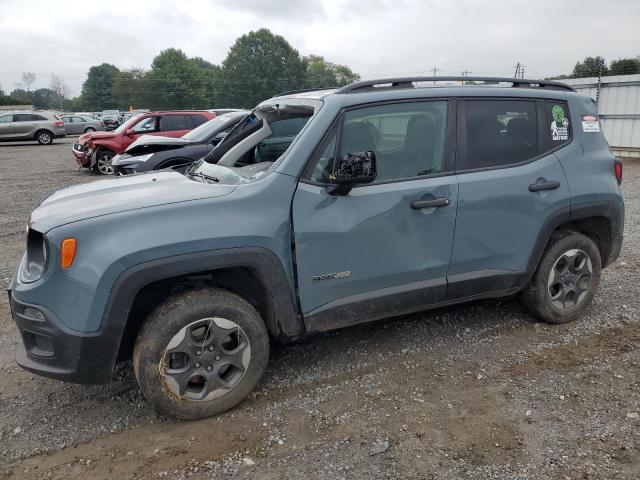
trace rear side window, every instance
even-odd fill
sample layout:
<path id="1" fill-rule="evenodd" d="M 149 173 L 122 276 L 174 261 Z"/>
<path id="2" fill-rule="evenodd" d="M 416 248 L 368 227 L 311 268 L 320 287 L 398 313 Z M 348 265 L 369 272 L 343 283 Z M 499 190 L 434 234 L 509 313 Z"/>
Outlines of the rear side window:
<path id="1" fill-rule="evenodd" d="M 47 120 L 46 117 L 40 115 L 34 114 L 31 115 L 31 120 L 34 121 L 45 121 Z"/>
<path id="2" fill-rule="evenodd" d="M 189 130 L 192 128 L 190 120 L 190 115 L 168 115 L 162 117 L 161 124 L 161 131 L 170 131 Z"/>
<path id="3" fill-rule="evenodd" d="M 191 115 L 189 116 L 190 124 L 191 125 L 189 128 L 193 129 L 203 124 L 209 120 L 205 117 L 201 115 Z"/>
<path id="4" fill-rule="evenodd" d="M 14 114 L 14 122 L 21 122 L 32 121 L 32 115 L 30 114 Z"/>
<path id="5" fill-rule="evenodd" d="M 567 103 L 562 101 L 545 101 L 546 121 L 548 129 L 544 136 L 548 139 L 548 149 L 554 149 L 571 141 L 571 129 L 570 118 L 568 110 Z"/>
<path id="6" fill-rule="evenodd" d="M 465 105 L 465 115 L 464 120 L 466 131 L 465 154 L 458 161 L 457 170 L 498 167 L 521 163 L 537 156 L 541 150 L 538 144 L 538 123 L 536 105 L 535 101 L 523 100 L 466 100 Z"/>

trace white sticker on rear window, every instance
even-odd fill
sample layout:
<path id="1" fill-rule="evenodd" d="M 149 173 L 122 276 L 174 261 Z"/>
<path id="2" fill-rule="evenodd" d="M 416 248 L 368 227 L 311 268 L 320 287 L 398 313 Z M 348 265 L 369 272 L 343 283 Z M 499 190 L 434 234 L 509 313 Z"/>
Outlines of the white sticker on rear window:
<path id="1" fill-rule="evenodd" d="M 569 136 L 568 129 L 569 125 L 569 121 L 566 117 L 564 110 L 560 105 L 554 105 L 552 108 L 552 116 L 554 120 L 551 124 L 551 132 L 553 141 L 564 141 L 568 140 Z"/>
<path id="2" fill-rule="evenodd" d="M 582 118 L 582 124 L 583 132 L 591 133 L 595 133 L 600 132 L 600 126 L 597 117 L 590 115 L 584 115 Z"/>

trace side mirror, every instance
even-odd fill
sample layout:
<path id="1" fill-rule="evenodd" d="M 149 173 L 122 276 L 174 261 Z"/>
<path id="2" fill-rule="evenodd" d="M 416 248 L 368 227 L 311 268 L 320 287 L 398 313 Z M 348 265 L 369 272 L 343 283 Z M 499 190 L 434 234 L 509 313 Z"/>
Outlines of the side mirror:
<path id="1" fill-rule="evenodd" d="M 129 136 L 133 136 L 137 134 L 137 132 L 133 129 L 128 129 L 125 131 L 125 135 Z"/>
<path id="2" fill-rule="evenodd" d="M 376 179 L 377 173 L 375 152 L 371 151 L 362 151 L 364 152 L 348 153 L 333 162 L 333 170 L 330 176 L 330 181 L 333 183 L 327 187 L 328 193 L 332 195 L 344 195 L 348 194 L 354 185 L 370 183 Z"/>

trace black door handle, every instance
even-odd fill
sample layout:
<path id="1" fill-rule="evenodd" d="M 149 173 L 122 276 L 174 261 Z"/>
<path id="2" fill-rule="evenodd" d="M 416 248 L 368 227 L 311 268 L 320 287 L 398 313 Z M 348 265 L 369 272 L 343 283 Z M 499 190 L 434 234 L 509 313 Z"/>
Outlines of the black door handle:
<path id="1" fill-rule="evenodd" d="M 534 192 L 557 189 L 560 185 L 560 181 L 548 181 L 544 182 L 539 182 L 529 185 L 529 191 Z"/>
<path id="2" fill-rule="evenodd" d="M 416 209 L 422 209 L 442 207 L 450 205 L 450 200 L 444 197 L 442 198 L 438 198 L 430 200 L 418 200 L 411 203 L 411 208 Z"/>

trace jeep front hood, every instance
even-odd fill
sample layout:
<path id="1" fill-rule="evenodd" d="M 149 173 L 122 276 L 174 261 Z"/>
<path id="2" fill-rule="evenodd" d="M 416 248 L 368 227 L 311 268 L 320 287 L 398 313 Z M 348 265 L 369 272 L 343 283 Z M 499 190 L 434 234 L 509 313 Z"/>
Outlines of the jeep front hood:
<path id="1" fill-rule="evenodd" d="M 125 176 L 102 180 L 59 190 L 47 197 L 33 210 L 30 220 L 30 227 L 44 233 L 53 228 L 65 224 L 94 217 L 179 202 L 186 202 L 201 199 L 229 195 L 237 185 L 223 185 L 199 182 L 189 179 L 180 173 L 169 171 L 159 171 L 146 174 Z"/>

